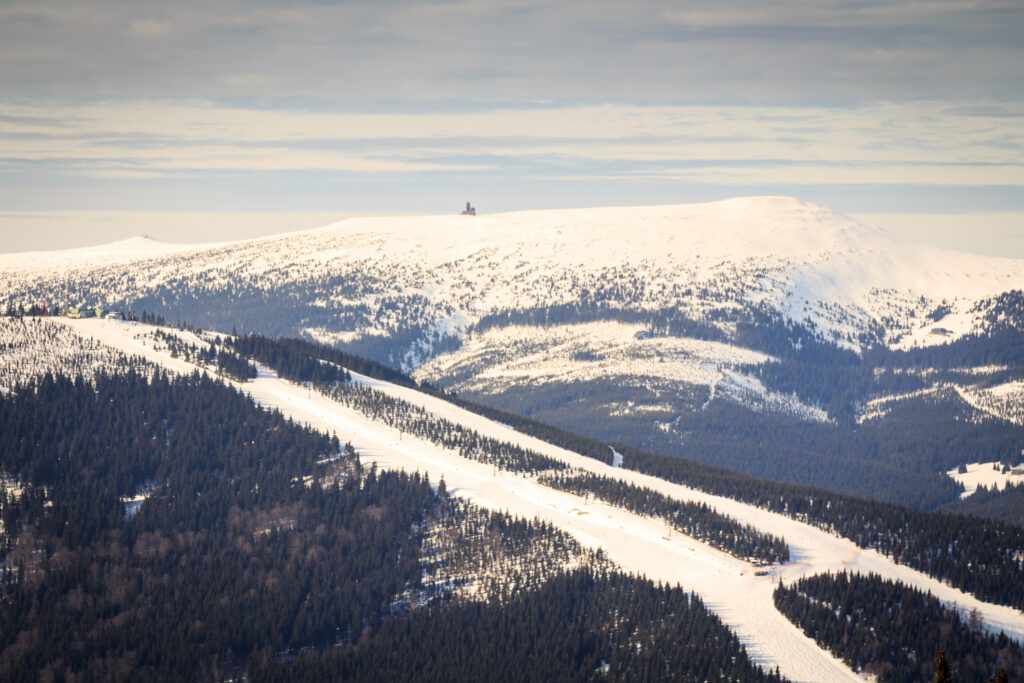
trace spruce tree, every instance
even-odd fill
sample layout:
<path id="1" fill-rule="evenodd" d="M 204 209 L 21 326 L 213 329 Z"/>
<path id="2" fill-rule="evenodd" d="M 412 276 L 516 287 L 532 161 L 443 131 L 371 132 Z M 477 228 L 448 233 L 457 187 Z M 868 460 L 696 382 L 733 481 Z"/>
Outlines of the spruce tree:
<path id="1" fill-rule="evenodd" d="M 935 683 L 951 683 L 950 669 L 946 658 L 944 650 L 940 650 L 937 656 L 935 664 Z"/>

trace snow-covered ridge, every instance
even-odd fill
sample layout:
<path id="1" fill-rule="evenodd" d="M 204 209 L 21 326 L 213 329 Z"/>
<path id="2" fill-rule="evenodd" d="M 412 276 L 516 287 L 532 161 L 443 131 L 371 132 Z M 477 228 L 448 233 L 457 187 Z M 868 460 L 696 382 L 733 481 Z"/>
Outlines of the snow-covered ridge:
<path id="1" fill-rule="evenodd" d="M 811 323 L 844 345 L 856 346 L 858 334 L 880 324 L 892 341 L 907 337 L 924 344 L 944 341 L 969 331 L 976 323 L 975 302 L 1024 285 L 1024 261 L 977 256 L 923 247 L 824 208 L 786 197 L 751 197 L 701 204 L 517 212 L 486 216 L 434 216 L 349 219 L 323 228 L 244 241 L 209 245 L 165 245 L 142 236 L 103 247 L 44 253 L 0 255 L 0 301 L 30 294 L 113 303 L 138 300 L 155 293 L 215 297 L 238 287 L 262 291 L 298 286 L 311 293 L 306 303 L 325 316 L 291 332 L 316 328 L 321 335 L 381 333 L 408 326 L 457 335 L 482 316 L 495 312 L 593 301 L 634 310 L 673 308 L 698 317 L 710 310 L 765 303 L 794 320 Z M 422 349 L 404 359 L 411 368 L 431 355 Z M 942 321 L 926 318 L 941 304 L 949 308 Z M 928 334 L 938 326 L 943 334 Z"/>
<path id="2" fill-rule="evenodd" d="M 143 233 L 127 239 L 96 246 L 47 251 L 26 252 L 0 255 L 0 270 L 16 273 L 38 269 L 49 270 L 62 267 L 78 268 L 108 265 L 111 261 L 144 260 L 172 254 L 209 248 L 209 245 L 188 245 L 163 242 Z"/>
<path id="3" fill-rule="evenodd" d="M 649 337 L 642 325 L 606 321 L 572 325 L 553 325 L 541 328 L 513 325 L 476 334 L 458 351 L 440 356 L 419 367 L 412 375 L 416 380 L 449 386 L 461 393 L 481 394 L 496 393 L 510 386 L 519 388 L 602 380 L 618 387 L 643 387 L 671 392 L 683 385 L 709 388 L 708 402 L 718 393 L 754 410 L 768 409 L 783 412 L 808 420 L 827 421 L 828 417 L 820 408 L 803 404 L 798 399 L 767 390 L 757 378 L 736 371 L 740 366 L 759 364 L 776 360 L 767 355 L 719 342 L 673 337 Z M 662 412 L 674 419 L 677 408 L 668 402 L 627 406 L 609 406 L 611 414 L 625 414 L 629 412 Z"/>

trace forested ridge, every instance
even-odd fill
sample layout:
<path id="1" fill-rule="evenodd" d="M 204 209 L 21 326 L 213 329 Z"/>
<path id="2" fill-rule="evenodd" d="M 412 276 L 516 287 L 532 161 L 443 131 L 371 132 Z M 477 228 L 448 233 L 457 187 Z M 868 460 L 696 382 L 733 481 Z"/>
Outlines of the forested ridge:
<path id="1" fill-rule="evenodd" d="M 449 603 L 413 613 L 406 619 L 388 621 L 381 629 L 355 644 L 339 647 L 327 653 L 312 653 L 289 663 L 270 660 L 252 662 L 247 674 L 254 683 L 283 683 L 287 681 L 369 681 L 476 680 L 543 683 L 559 680 L 642 680 L 766 682 L 782 680 L 777 674 L 766 673 L 751 663 L 736 636 L 725 630 L 697 597 L 682 590 L 655 585 L 648 580 L 619 574 L 603 575 L 584 569 L 557 576 L 537 590 L 521 593 L 505 603 L 485 602 Z"/>
<path id="2" fill-rule="evenodd" d="M 173 379 L 160 372 L 141 374 L 129 369 L 122 374 L 73 379 L 49 374 L 0 398 L 0 472 L 18 485 L 0 496 L 4 543 L 0 555 L 0 679 L 207 680 L 236 679 L 247 670 L 251 680 L 415 679 L 432 670 L 441 679 L 489 677 L 491 669 L 509 679 L 535 671 L 536 680 L 580 680 L 604 676 L 604 671 L 677 680 L 780 680 L 754 667 L 734 636 L 690 594 L 610 571 L 606 560 L 545 525 L 471 510 L 417 474 L 382 472 L 362 467 L 355 452 L 332 437 L 299 427 L 218 382 L 198 373 Z M 129 515 L 129 500 L 140 494 L 145 500 Z M 544 556 L 544 562 L 515 561 Z"/>
<path id="3" fill-rule="evenodd" d="M 562 383 L 525 384 L 490 393 L 469 390 L 458 393 L 462 401 L 489 404 L 606 443 L 625 443 L 639 449 L 679 457 L 741 472 L 754 477 L 825 489 L 858 497 L 870 497 L 931 511 L 957 499 L 964 488 L 944 473 L 966 462 L 1018 462 L 1024 427 L 980 412 L 965 401 L 957 387 L 943 386 L 880 403 L 876 416 L 852 426 L 806 420 L 780 411 L 754 410 L 728 398 L 710 398 L 708 387 L 684 384 L 646 386 L 626 376 Z M 1021 412 L 1008 396 L 1002 407 Z M 623 409 L 633 403 L 637 409 Z"/>
<path id="4" fill-rule="evenodd" d="M 151 334 L 158 348 L 165 348 L 172 357 L 185 359 L 191 362 L 216 371 L 221 374 L 241 382 L 245 382 L 257 376 L 257 367 L 247 359 L 225 346 L 221 337 L 217 336 L 210 342 L 200 341 L 199 345 L 183 340 L 180 336 L 172 332 L 170 333 L 158 328 Z"/>
<path id="5" fill-rule="evenodd" d="M 348 370 L 400 385 L 415 387 L 416 382 L 404 374 L 380 363 L 329 347 L 294 338 L 269 339 L 256 333 L 243 336 L 237 336 L 229 340 L 235 350 L 271 367 L 282 376 L 296 381 L 329 382 L 346 380 Z"/>
<path id="6" fill-rule="evenodd" d="M 993 520 L 942 512 L 927 512 L 897 504 L 855 497 L 818 488 L 762 479 L 692 460 L 654 453 L 619 443 L 610 444 L 456 397 L 442 391 L 432 390 L 431 394 L 562 447 L 610 463 L 613 448 L 623 454 L 622 466 L 674 482 L 788 515 L 854 541 L 859 547 L 874 548 L 900 562 L 977 595 L 980 599 L 1020 607 L 1024 606 L 1024 569 L 1016 555 L 1024 545 L 1024 527 Z M 333 351 L 328 347 L 306 344 L 302 352 L 316 357 Z M 404 411 L 384 411 L 386 419 L 399 419 Z M 339 396 L 354 390 L 338 383 Z"/>
<path id="7" fill-rule="evenodd" d="M 842 573 L 835 576 L 821 575 L 804 578 L 788 586 L 780 584 L 773 595 L 776 607 L 806 633 L 853 668 L 877 676 L 878 683 L 929 683 L 935 679 L 935 661 L 940 651 L 944 651 L 954 681 L 987 681 L 1003 670 L 1010 680 L 1020 680 L 1024 675 L 1024 648 L 1002 634 L 986 633 L 979 615 L 966 614 L 944 605 L 935 597 L 905 585 L 878 577 Z"/>

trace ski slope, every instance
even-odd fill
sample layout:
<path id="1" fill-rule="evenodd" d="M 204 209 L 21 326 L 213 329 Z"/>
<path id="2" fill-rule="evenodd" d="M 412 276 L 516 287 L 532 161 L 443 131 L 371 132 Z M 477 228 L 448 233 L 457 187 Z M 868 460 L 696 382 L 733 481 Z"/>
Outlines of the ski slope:
<path id="1" fill-rule="evenodd" d="M 261 404 L 276 409 L 295 420 L 350 441 L 363 458 L 382 467 L 424 472 L 436 481 L 443 477 L 450 492 L 484 507 L 551 522 L 589 546 L 602 548 L 624 569 L 695 591 L 738 635 L 755 661 L 768 668 L 778 667 L 784 675 L 796 681 L 863 680 L 839 660 L 817 646 L 773 607 L 774 576 L 755 577 L 752 565 L 669 529 L 663 520 L 642 517 L 608 505 L 544 487 L 531 477 L 500 471 L 382 425 L 311 390 L 282 379 L 263 368 L 256 379 L 239 387 Z M 809 525 L 732 500 L 710 495 L 625 469 L 613 467 L 535 439 L 436 398 L 370 378 L 354 375 L 354 379 L 488 436 L 512 442 L 598 474 L 645 486 L 682 500 L 703 501 L 725 514 L 786 539 L 791 549 L 791 564 L 774 572 L 786 581 L 817 573 L 842 571 L 871 572 L 921 588 L 965 610 L 978 609 L 988 628 L 1002 631 L 1024 643 L 1024 614 L 1011 608 L 985 603 L 914 570 Z M 134 323 L 90 319 L 59 321 L 81 334 L 130 354 L 137 354 L 174 372 L 191 373 L 196 367 L 150 346 L 143 336 L 150 328 Z"/>

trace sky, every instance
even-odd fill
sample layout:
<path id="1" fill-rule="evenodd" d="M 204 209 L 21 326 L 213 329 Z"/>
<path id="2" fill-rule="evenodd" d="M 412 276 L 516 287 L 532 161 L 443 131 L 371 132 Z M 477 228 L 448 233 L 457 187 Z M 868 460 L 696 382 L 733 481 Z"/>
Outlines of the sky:
<path id="1" fill-rule="evenodd" d="M 1024 4 L 1017 0 L 887 2 L 822 0 L 655 2 L 550 0 L 194 1 L 98 0 L 73 2 L 0 0 L 0 252 L 58 249 L 112 241 L 143 233 L 170 242 L 220 241 L 314 227 L 355 215 L 454 213 L 471 200 L 481 214 L 530 209 L 700 202 L 747 195 L 790 194 L 927 243 L 988 254 L 1024 257 Z"/>

